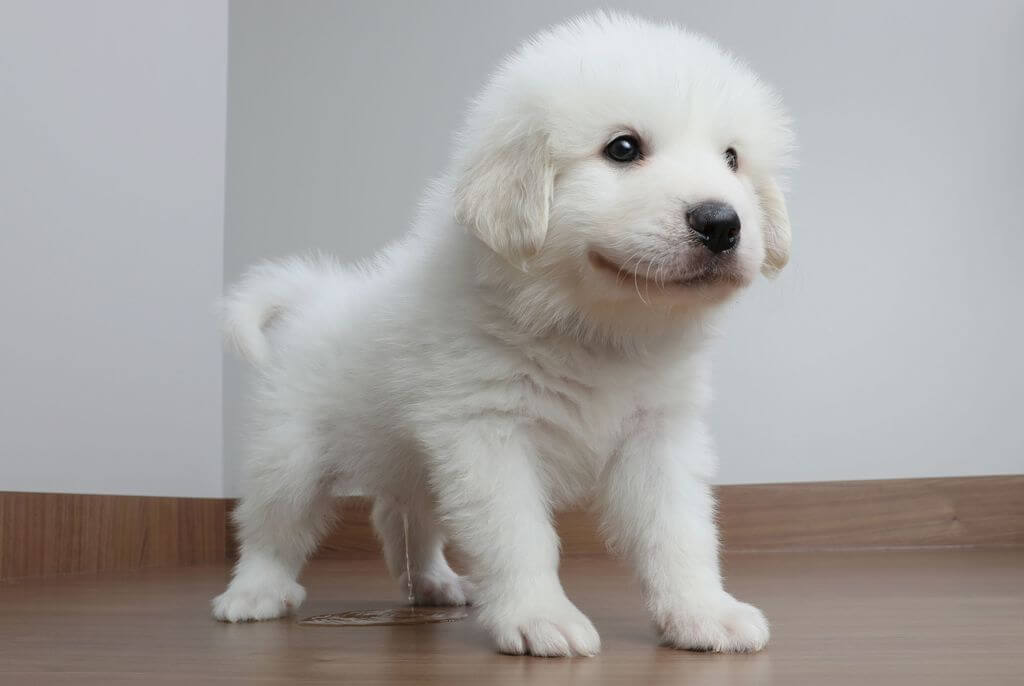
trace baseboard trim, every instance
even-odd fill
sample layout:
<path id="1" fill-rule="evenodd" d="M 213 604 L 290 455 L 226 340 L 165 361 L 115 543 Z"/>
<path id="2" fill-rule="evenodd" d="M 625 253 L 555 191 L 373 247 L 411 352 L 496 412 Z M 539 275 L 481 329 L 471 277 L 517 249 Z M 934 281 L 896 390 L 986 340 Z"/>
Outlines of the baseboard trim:
<path id="1" fill-rule="evenodd" d="M 731 552 L 873 548 L 1024 545 L 1024 475 L 719 486 L 719 518 L 724 547 Z M 233 556 L 234 542 L 228 515 L 235 502 L 231 500 L 126 496 L 0 492 L 0 580 L 151 567 L 220 563 Z M 358 558 L 379 556 L 379 548 L 370 523 L 371 502 L 364 498 L 341 498 L 337 504 L 340 523 L 322 544 L 317 556 L 329 558 Z M 558 514 L 557 523 L 564 555 L 604 555 L 592 514 L 575 511 Z"/>
<path id="2" fill-rule="evenodd" d="M 0 580 L 42 577 L 91 572 L 133 570 L 150 567 L 184 566 L 224 561 L 227 541 L 226 516 L 227 500 L 217 499 L 10 492 L 0 492 Z"/>
<path id="3" fill-rule="evenodd" d="M 770 551 L 776 550 L 1024 545 L 1024 474 L 978 477 L 959 477 L 746 485 L 729 486 L 720 489 L 720 522 L 726 546 L 732 550 Z"/>
<path id="4" fill-rule="evenodd" d="M 1024 545 L 1024 475 L 737 485 L 718 486 L 719 520 L 724 548 L 732 552 L 755 552 L 822 549 Z M 378 548 L 369 520 L 370 500 L 362 498 L 343 498 L 337 504 L 340 523 L 320 547 L 319 556 L 339 558 L 377 555 Z M 598 555 L 607 552 L 598 536 L 595 516 L 583 510 L 559 513 L 556 520 L 564 555 Z"/>

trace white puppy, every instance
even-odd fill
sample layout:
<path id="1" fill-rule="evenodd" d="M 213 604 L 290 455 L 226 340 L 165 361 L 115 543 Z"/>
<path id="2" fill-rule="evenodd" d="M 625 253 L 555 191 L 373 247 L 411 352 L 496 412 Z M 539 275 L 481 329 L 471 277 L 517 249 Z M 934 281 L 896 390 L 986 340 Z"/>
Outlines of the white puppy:
<path id="1" fill-rule="evenodd" d="M 472 107 L 448 173 L 434 186 L 414 231 L 368 265 L 348 269 L 325 259 L 274 262 L 254 268 L 226 299 L 226 336 L 260 373 L 247 486 L 235 514 L 242 552 L 229 589 L 213 601 L 215 617 L 229 622 L 281 617 L 304 601 L 297 575 L 331 522 L 334 489 L 358 489 L 376 497 L 373 518 L 394 576 L 404 575 L 403 518 L 409 524 L 412 585 L 418 603 L 461 604 L 472 600 L 501 652 L 550 656 L 597 654 L 601 641 L 593 625 L 566 596 L 558 577 L 559 544 L 551 512 L 584 502 L 593 506 L 610 547 L 633 563 L 655 621 L 667 645 L 698 650 L 755 651 L 768 641 L 769 628 L 761 612 L 724 591 L 720 574 L 711 479 L 716 462 L 705 424 L 707 317 L 760 272 L 774 274 L 787 262 L 791 231 L 778 182 L 792 139 L 779 99 L 745 67 L 706 40 L 677 28 L 619 15 L 599 14 L 560 25 L 529 40 L 497 72 Z M 473 586 L 453 572 L 442 554 L 446 540 L 464 552 Z"/>

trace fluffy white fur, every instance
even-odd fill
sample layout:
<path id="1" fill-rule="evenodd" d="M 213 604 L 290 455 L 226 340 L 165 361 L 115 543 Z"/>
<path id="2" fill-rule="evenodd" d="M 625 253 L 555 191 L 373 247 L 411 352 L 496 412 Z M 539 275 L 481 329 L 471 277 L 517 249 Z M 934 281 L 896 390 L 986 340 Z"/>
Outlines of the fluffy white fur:
<path id="1" fill-rule="evenodd" d="M 412 233 L 367 265 L 351 269 L 321 258 L 255 266 L 225 300 L 226 338 L 256 366 L 259 375 L 247 486 L 235 515 L 242 543 L 240 560 L 228 590 L 213 601 L 214 616 L 232 622 L 283 616 L 302 602 L 305 593 L 295 578 L 331 521 L 333 490 L 358 489 L 377 496 L 373 516 L 392 574 L 404 575 L 402 519 L 410 521 L 412 583 L 418 603 L 474 603 L 501 652 L 550 656 L 597 654 L 601 639 L 590 620 L 566 597 L 558 577 L 559 543 L 551 521 L 554 509 L 588 503 L 598 512 L 608 544 L 633 564 L 664 643 L 682 649 L 755 652 L 769 640 L 768 623 L 759 611 L 723 590 L 710 480 L 716 461 L 705 424 L 708 317 L 760 271 L 773 275 L 787 262 L 790 230 L 778 182 L 792 138 L 777 97 L 745 67 L 707 40 L 682 30 L 620 15 L 598 14 L 567 23 L 532 38 L 497 71 L 472 107 L 448 173 L 436 184 Z M 716 256 L 697 242 L 686 227 L 686 207 L 710 199 L 731 204 L 743 221 L 736 248 Z M 602 156 L 607 142 L 627 130 L 644 140 L 645 159 L 625 166 Z M 451 570 L 442 552 L 447 540 L 466 553 L 472 585 Z M 739 169 L 733 172 L 722 155 L 729 146 L 738 151 Z"/>

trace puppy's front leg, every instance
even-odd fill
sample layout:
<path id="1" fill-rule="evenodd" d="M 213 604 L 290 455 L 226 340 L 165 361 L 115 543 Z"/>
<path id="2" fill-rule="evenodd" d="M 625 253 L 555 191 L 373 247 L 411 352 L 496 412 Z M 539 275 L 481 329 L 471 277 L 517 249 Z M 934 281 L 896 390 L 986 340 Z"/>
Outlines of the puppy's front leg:
<path id="1" fill-rule="evenodd" d="M 641 421 L 606 468 L 602 478 L 599 506 L 609 545 L 632 562 L 640 578 L 646 600 L 665 643 L 676 648 L 722 652 L 750 652 L 762 649 L 770 636 L 767 621 L 757 608 L 739 601 L 723 589 L 719 568 L 717 531 L 714 519 L 714 498 L 706 479 L 714 460 L 704 424 L 695 418 L 647 418 Z"/>
<path id="2" fill-rule="evenodd" d="M 592 623 L 566 597 L 558 576 L 558 543 L 544 489 L 536 470 L 536 455 L 528 439 L 510 424 L 482 420 L 451 430 L 458 433 L 456 440 L 439 443 L 433 451 L 431 475 L 440 513 L 452 540 L 468 559 L 471 577 L 476 587 L 474 603 L 479 606 L 479 619 L 493 636 L 500 652 L 544 656 L 595 655 L 600 649 L 600 639 Z"/>

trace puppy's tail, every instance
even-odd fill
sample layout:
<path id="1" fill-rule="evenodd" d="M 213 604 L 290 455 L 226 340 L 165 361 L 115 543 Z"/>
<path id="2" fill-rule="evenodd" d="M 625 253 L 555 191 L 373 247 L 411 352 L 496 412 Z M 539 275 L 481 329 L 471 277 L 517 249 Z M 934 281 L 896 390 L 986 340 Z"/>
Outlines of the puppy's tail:
<path id="1" fill-rule="evenodd" d="M 267 334 L 268 329 L 275 321 L 288 314 L 295 304 L 303 300 L 336 266 L 325 258 L 292 258 L 281 261 L 269 261 L 251 267 L 219 303 L 223 332 L 226 344 L 254 366 L 263 367 L 271 361 L 273 353 Z"/>

